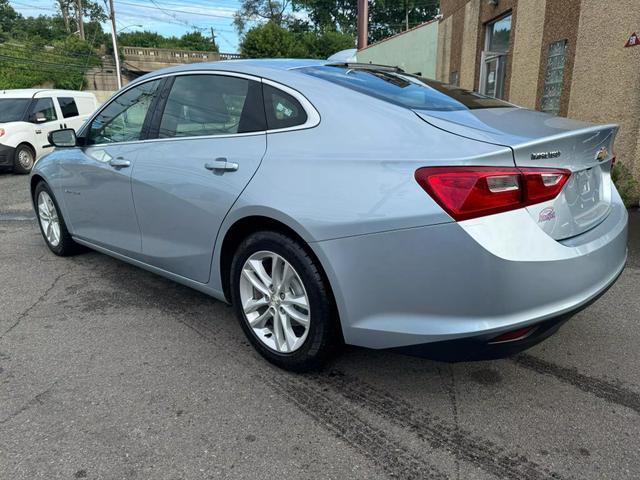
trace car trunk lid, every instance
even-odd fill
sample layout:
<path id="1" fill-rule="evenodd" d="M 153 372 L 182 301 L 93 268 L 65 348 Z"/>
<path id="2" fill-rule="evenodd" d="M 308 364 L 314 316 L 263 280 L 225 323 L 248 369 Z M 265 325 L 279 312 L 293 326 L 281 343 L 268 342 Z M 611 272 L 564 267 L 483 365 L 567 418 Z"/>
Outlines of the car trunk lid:
<path id="1" fill-rule="evenodd" d="M 606 218 L 611 208 L 612 183 L 610 174 L 613 156 L 613 143 L 618 127 L 614 125 L 599 126 L 514 107 L 450 111 L 415 111 L 422 119 L 438 128 L 472 139 L 511 148 L 516 167 L 543 167 L 568 169 L 572 173 L 561 193 L 554 200 L 526 207 L 530 214 L 540 227 L 554 239 L 561 240 L 578 235 L 594 227 Z"/>

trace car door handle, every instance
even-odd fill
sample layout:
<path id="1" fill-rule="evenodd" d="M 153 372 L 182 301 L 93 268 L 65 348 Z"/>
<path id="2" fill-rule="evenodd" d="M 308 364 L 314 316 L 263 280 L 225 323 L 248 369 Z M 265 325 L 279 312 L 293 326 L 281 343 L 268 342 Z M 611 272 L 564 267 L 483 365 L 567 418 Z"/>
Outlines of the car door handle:
<path id="1" fill-rule="evenodd" d="M 205 164 L 205 168 L 209 170 L 216 171 L 237 171 L 239 167 L 238 163 L 230 162 L 224 157 L 219 157 L 213 162 L 209 162 Z"/>
<path id="2" fill-rule="evenodd" d="M 109 165 L 115 168 L 125 168 L 130 166 L 131 162 L 121 157 L 117 157 L 119 158 L 112 159 L 109 161 Z"/>

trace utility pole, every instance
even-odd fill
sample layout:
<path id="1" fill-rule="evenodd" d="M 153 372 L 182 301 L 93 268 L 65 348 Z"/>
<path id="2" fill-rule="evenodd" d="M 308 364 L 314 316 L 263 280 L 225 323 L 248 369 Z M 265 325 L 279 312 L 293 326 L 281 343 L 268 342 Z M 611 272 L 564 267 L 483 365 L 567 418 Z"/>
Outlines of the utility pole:
<path id="1" fill-rule="evenodd" d="M 409 29 L 409 13 L 408 0 L 405 0 L 405 5 L 404 3 L 405 9 L 405 19 L 406 31 L 410 30 Z"/>
<path id="2" fill-rule="evenodd" d="M 80 39 L 85 40 L 84 26 L 83 19 L 83 9 L 82 0 L 76 0 L 76 17 L 78 26 L 79 36 Z"/>
<path id="3" fill-rule="evenodd" d="M 358 50 L 362 49 L 367 47 L 368 43 L 368 0 L 358 0 L 357 9 L 357 46 Z"/>
<path id="4" fill-rule="evenodd" d="M 211 27 L 211 35 L 213 48 L 216 49 L 216 40 L 215 33 L 213 27 Z"/>
<path id="5" fill-rule="evenodd" d="M 115 14 L 114 5 L 113 0 L 109 0 L 110 15 L 111 23 L 112 41 L 114 53 L 114 57 L 116 66 L 116 74 L 118 89 L 122 89 L 121 71 L 119 55 L 118 47 L 117 42 L 117 36 Z"/>

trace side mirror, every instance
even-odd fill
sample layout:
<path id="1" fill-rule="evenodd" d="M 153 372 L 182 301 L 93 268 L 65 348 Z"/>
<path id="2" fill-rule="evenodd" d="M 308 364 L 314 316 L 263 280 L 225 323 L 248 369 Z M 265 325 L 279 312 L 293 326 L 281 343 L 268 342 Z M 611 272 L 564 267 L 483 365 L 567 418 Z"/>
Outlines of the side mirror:
<path id="1" fill-rule="evenodd" d="M 41 112 L 37 112 L 31 116 L 30 121 L 30 122 L 35 123 L 43 123 L 47 121 L 46 116 Z"/>
<path id="2" fill-rule="evenodd" d="M 48 134 L 48 140 L 50 144 L 56 147 L 74 147 L 78 144 L 76 136 L 74 129 L 62 129 L 53 131 Z"/>

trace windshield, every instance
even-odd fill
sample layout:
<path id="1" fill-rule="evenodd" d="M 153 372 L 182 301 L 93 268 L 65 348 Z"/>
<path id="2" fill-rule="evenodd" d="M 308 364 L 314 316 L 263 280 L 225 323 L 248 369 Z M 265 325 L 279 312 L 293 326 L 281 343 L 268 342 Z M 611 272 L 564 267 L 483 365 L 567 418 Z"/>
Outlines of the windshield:
<path id="1" fill-rule="evenodd" d="M 29 99 L 24 99 L 13 98 L 9 99 L 0 99 L 0 123 L 4 123 L 18 121 L 22 121 L 26 110 L 31 100 Z"/>
<path id="2" fill-rule="evenodd" d="M 382 67 L 378 68 L 372 66 L 326 65 L 328 66 L 308 67 L 300 70 L 305 73 L 374 97 L 386 101 L 415 110 L 452 111 L 488 108 L 511 107 L 513 106 L 500 100 L 454 86 L 421 77 Z"/>

